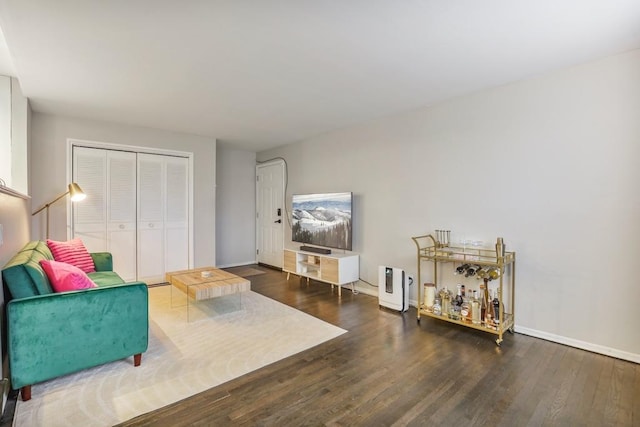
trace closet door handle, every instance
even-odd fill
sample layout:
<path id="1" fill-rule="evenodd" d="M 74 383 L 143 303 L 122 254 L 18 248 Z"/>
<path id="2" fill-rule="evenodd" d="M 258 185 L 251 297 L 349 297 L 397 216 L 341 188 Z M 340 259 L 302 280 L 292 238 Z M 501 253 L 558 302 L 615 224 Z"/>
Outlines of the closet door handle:
<path id="1" fill-rule="evenodd" d="M 154 227 L 154 224 L 153 223 L 149 223 L 149 227 L 152 228 Z"/>
<path id="2" fill-rule="evenodd" d="M 119 227 L 119 229 L 124 229 L 125 228 L 124 224 L 120 224 Z"/>

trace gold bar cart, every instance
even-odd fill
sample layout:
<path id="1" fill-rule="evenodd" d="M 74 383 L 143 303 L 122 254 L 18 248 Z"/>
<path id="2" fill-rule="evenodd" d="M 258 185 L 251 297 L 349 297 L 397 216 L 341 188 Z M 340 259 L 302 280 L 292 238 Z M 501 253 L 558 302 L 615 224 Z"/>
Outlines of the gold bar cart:
<path id="1" fill-rule="evenodd" d="M 417 268 L 418 300 L 417 321 L 420 322 L 421 316 L 427 316 L 498 335 L 495 342 L 499 347 L 503 340 L 503 335 L 506 330 L 513 334 L 515 310 L 515 252 L 504 251 L 504 246 L 501 238 L 497 238 L 496 249 L 477 248 L 450 246 L 446 240 L 442 242 L 432 235 L 412 236 L 417 248 Z M 497 296 L 499 301 L 500 321 L 496 324 L 475 324 L 466 321 L 449 318 L 448 313 L 436 314 L 426 308 L 422 286 L 422 264 L 425 260 L 433 263 L 433 282 L 439 289 L 438 274 L 439 266 L 442 274 L 442 266 L 448 263 L 461 264 L 467 263 L 484 267 L 493 267 L 499 270 L 500 274 L 498 279 Z M 507 299 L 502 298 L 506 295 Z"/>

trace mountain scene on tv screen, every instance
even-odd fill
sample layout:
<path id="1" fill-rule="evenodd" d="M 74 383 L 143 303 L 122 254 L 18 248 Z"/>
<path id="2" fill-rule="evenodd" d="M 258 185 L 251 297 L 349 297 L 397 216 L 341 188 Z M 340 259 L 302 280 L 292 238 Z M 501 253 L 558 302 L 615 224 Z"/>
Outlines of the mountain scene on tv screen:
<path id="1" fill-rule="evenodd" d="M 351 250 L 351 193 L 332 193 L 334 194 L 310 195 L 296 195 L 293 199 L 292 241 L 349 250 Z"/>

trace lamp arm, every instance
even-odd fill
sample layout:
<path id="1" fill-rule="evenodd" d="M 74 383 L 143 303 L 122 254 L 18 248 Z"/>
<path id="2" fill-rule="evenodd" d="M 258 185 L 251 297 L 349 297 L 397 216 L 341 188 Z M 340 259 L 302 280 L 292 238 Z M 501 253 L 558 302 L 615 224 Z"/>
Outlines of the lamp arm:
<path id="1" fill-rule="evenodd" d="M 46 204 L 31 214 L 33 216 L 37 214 L 55 203 L 56 202 L 71 192 L 69 191 L 66 192 L 58 196 L 57 198 L 50 202 Z"/>

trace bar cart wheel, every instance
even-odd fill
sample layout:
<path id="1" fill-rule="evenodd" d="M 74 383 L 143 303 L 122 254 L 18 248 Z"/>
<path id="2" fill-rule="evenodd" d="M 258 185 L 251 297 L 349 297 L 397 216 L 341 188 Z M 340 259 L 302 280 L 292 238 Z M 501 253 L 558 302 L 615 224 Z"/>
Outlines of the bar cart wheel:
<path id="1" fill-rule="evenodd" d="M 499 338 L 495 340 L 496 345 L 499 347 L 501 347 L 501 344 L 503 340 Z"/>

